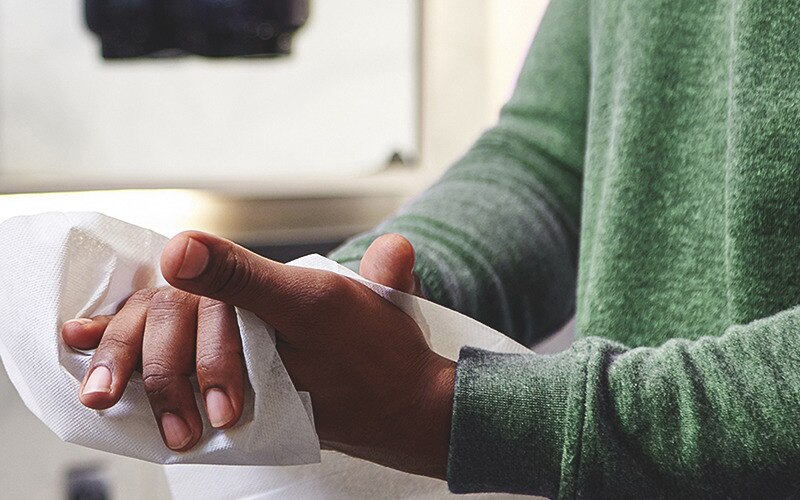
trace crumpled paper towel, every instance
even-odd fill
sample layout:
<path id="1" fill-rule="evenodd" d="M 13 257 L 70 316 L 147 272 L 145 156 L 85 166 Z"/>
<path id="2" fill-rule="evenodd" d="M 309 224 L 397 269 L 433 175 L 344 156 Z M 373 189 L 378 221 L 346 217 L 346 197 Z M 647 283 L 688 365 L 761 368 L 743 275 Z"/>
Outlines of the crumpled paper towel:
<path id="1" fill-rule="evenodd" d="M 79 213 L 51 213 L 35 216 L 13 218 L 0 225 L 0 356 L 11 380 L 28 408 L 64 441 L 158 463 L 174 463 L 286 465 L 319 462 L 319 444 L 311 418 L 308 395 L 295 391 L 274 347 L 274 331 L 249 311 L 237 310 L 250 388 L 240 424 L 227 431 L 215 431 L 204 419 L 204 436 L 198 445 L 186 453 L 175 453 L 164 445 L 150 409 L 140 374 L 134 374 L 119 404 L 102 412 L 84 407 L 78 399 L 79 384 L 89 366 L 90 354 L 70 349 L 59 336 L 63 322 L 75 318 L 115 313 L 123 301 L 138 289 L 166 285 L 159 268 L 160 253 L 168 239 L 153 232 L 99 214 Z M 198 405 L 203 409 L 201 397 L 196 386 Z"/>
<path id="2" fill-rule="evenodd" d="M 237 309 L 249 384 L 243 418 L 233 429 L 215 431 L 206 421 L 203 440 L 190 452 L 174 453 L 163 444 L 139 378 L 131 381 L 121 401 L 114 408 L 100 412 L 84 408 L 77 399 L 78 388 L 91 355 L 68 348 L 59 337 L 62 324 L 72 318 L 114 313 L 122 302 L 137 289 L 166 284 L 159 272 L 160 252 L 168 239 L 152 232 L 97 213 L 55 213 L 9 219 L 0 226 L 0 354 L 12 381 L 28 408 L 64 440 L 85 446 L 165 464 L 210 464 L 169 466 L 165 469 L 175 498 L 431 498 L 449 496 L 445 482 L 407 474 L 332 452 L 321 452 L 314 428 L 309 395 L 295 391 L 274 347 L 274 331 L 251 313 Z M 403 310 L 416 321 L 434 351 L 455 361 L 462 346 L 469 345 L 499 352 L 530 352 L 526 348 L 484 325 L 458 313 L 419 298 L 366 280 L 352 271 L 324 257 L 313 255 L 293 261 L 291 265 L 327 270 L 356 279 Z M 274 465 L 309 464 L 287 468 Z M 203 407 L 197 391 L 198 406 Z"/>

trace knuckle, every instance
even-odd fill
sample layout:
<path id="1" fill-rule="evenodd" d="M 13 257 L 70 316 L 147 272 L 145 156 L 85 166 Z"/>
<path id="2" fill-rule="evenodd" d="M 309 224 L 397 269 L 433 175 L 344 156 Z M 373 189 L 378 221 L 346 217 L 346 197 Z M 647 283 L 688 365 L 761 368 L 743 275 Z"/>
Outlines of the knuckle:
<path id="1" fill-rule="evenodd" d="M 100 346 L 97 348 L 100 350 L 118 354 L 124 352 L 128 352 L 139 349 L 139 346 L 135 344 L 133 340 L 127 336 L 123 335 L 108 335 L 102 338 Z"/>
<path id="2" fill-rule="evenodd" d="M 292 299 L 281 304 L 281 308 L 285 315 L 292 317 L 299 324 L 314 324 L 318 318 L 333 315 L 342 308 L 342 298 L 348 291 L 348 279 L 337 274 L 328 272 L 315 272 L 311 276 L 307 276 L 303 279 L 285 286 L 294 288 L 283 295 Z"/>
<path id="3" fill-rule="evenodd" d="M 210 349 L 198 352 L 196 363 L 196 370 L 199 376 L 208 376 L 218 371 L 225 366 L 225 359 L 226 357 L 224 353 L 215 349 Z"/>
<path id="4" fill-rule="evenodd" d="M 198 345 L 196 359 L 196 371 L 199 376 L 206 376 L 220 372 L 228 371 L 234 366 L 241 365 L 243 358 L 243 352 L 241 347 L 238 342 L 230 345 L 223 345 L 215 340 L 210 340 Z"/>
<path id="5" fill-rule="evenodd" d="M 344 278 L 334 273 L 322 272 L 317 275 L 311 284 L 310 297 L 317 305 L 323 305 L 337 302 L 347 290 L 347 283 Z"/>
<path id="6" fill-rule="evenodd" d="M 153 298 L 162 288 L 147 288 L 145 289 L 141 289 L 133 293 L 127 301 L 125 306 L 132 305 L 145 305 L 150 303 Z"/>
<path id="7" fill-rule="evenodd" d="M 170 385 L 170 378 L 162 374 L 152 374 L 152 373 L 143 377 L 145 392 L 151 396 L 160 396 L 166 394 L 167 389 Z"/>
<path id="8" fill-rule="evenodd" d="M 237 296 L 245 290 L 250 289 L 255 279 L 254 271 L 249 260 L 240 255 L 238 252 L 232 251 L 227 254 L 226 258 L 222 260 L 215 273 L 212 274 L 211 282 L 209 284 L 212 295 L 223 299 Z"/>
<path id="9" fill-rule="evenodd" d="M 147 394 L 152 397 L 157 397 L 166 395 L 170 388 L 174 383 L 176 379 L 176 374 L 169 371 L 164 370 L 162 366 L 156 364 L 157 368 L 154 371 L 154 363 L 148 363 L 143 369 L 143 382 L 144 388 Z"/>
<path id="10" fill-rule="evenodd" d="M 150 309 L 159 310 L 170 310 L 191 306 L 194 301 L 194 297 L 186 292 L 170 287 L 166 287 L 159 290 L 152 296 Z"/>
<path id="11" fill-rule="evenodd" d="M 201 297 L 199 302 L 198 309 L 199 313 L 204 316 L 218 317 L 227 314 L 232 307 L 225 303 L 217 300 L 206 297 Z"/>

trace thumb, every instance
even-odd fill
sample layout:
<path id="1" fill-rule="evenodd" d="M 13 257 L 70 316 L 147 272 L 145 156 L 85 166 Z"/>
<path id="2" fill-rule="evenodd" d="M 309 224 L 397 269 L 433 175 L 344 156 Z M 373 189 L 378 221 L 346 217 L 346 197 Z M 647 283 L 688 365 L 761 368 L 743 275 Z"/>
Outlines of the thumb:
<path id="1" fill-rule="evenodd" d="M 374 282 L 405 292 L 421 296 L 421 288 L 418 280 L 413 271 L 415 260 L 415 252 L 413 247 L 407 239 L 398 234 L 385 234 L 373 241 L 362 258 L 359 271 L 362 276 Z"/>
<path id="2" fill-rule="evenodd" d="M 281 315 L 282 306 L 290 302 L 293 290 L 286 284 L 299 281 L 286 266 L 262 257 L 220 237 L 197 231 L 188 231 L 179 234 L 169 241 L 162 252 L 161 268 L 164 278 L 174 287 L 191 293 L 219 300 L 254 312 L 263 318 L 268 317 L 272 319 Z"/>

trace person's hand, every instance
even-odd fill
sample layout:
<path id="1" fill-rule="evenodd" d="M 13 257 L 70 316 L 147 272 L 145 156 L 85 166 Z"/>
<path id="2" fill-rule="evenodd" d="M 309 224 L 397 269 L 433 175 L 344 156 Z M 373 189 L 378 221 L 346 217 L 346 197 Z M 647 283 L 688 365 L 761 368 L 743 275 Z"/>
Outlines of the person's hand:
<path id="1" fill-rule="evenodd" d="M 431 352 L 413 319 L 359 283 L 333 273 L 286 266 L 264 259 L 223 239 L 199 232 L 186 232 L 170 240 L 162 256 L 162 273 L 172 286 L 188 293 L 182 294 L 172 289 L 140 292 L 113 318 L 99 318 L 88 323 L 64 325 L 64 339 L 76 348 L 92 348 L 96 338 L 100 343 L 84 382 L 82 400 L 89 407 L 115 404 L 140 355 L 146 389 L 166 442 L 175 449 L 188 449 L 200 438 L 202 428 L 193 400 L 184 391 L 192 367 L 203 358 L 202 371 L 219 366 L 219 372 L 243 377 L 237 331 L 220 325 L 233 313 L 226 303 L 250 310 L 278 330 L 278 352 L 297 389 L 311 393 L 318 432 L 323 443 L 335 449 L 402 470 L 440 477 L 445 475 L 455 368 L 454 363 Z M 230 403 L 229 420 L 221 426 L 233 425 L 242 410 L 238 384 L 217 386 L 213 382 L 200 387 L 217 388 Z M 95 392 L 92 377 L 100 365 L 108 369 L 107 391 Z M 219 334 L 210 338 L 202 333 L 206 319 L 200 313 L 202 304 L 220 313 L 207 330 Z M 390 278 L 412 277 L 410 265 L 386 278 L 362 268 L 370 279 L 384 283 Z M 168 436 L 178 430 L 189 436 L 182 447 Z M 391 283 L 412 292 L 407 282 Z M 361 266 L 370 266 L 377 261 L 367 257 Z M 194 357 L 194 347 L 205 355 Z M 390 256 L 390 262 L 408 262 Z M 376 259 L 387 253 L 376 252 Z"/>
<path id="2" fill-rule="evenodd" d="M 242 414 L 245 373 L 238 326 L 234 308 L 221 302 L 192 294 L 170 287 L 142 289 L 133 294 L 116 315 L 69 321 L 63 325 L 62 337 L 69 346 L 78 349 L 96 349 L 80 388 L 79 397 L 84 406 L 98 410 L 110 408 L 120 400 L 134 369 L 141 370 L 146 392 L 166 446 L 181 452 L 194 446 L 202 434 L 203 426 L 194 398 L 194 391 L 189 378 L 195 372 L 205 403 L 205 411 L 213 428 L 226 428 L 235 424 Z"/>
<path id="3" fill-rule="evenodd" d="M 424 298 L 419 278 L 413 271 L 415 260 L 415 252 L 411 243 L 400 234 L 387 234 L 379 237 L 369 246 L 362 258 L 360 264 L 359 274 L 371 281 L 411 294 Z"/>

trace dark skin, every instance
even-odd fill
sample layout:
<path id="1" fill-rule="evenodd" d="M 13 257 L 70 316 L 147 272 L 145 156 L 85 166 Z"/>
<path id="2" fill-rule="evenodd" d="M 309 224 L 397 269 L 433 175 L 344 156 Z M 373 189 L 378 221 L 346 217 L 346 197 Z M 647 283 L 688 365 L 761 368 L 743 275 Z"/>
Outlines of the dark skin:
<path id="1" fill-rule="evenodd" d="M 456 364 L 432 352 L 415 322 L 403 312 L 356 281 L 329 272 L 285 266 L 256 255 L 221 238 L 198 232 L 185 232 L 170 240 L 162 255 L 161 269 L 171 287 L 141 290 L 131 297 L 116 315 L 67 322 L 61 331 L 66 344 L 79 349 L 97 349 L 81 386 L 80 401 L 89 408 L 106 409 L 118 403 L 133 372 L 140 366 L 146 391 L 165 444 L 176 451 L 190 450 L 202 436 L 203 426 L 188 378 L 195 372 L 205 401 L 204 411 L 215 428 L 236 426 L 243 408 L 244 369 L 239 333 L 233 305 L 249 310 L 277 329 L 277 350 L 297 390 L 311 393 L 317 431 L 324 446 L 406 472 L 445 478 Z M 374 242 L 362 260 L 360 272 L 366 278 L 406 292 L 420 294 L 419 283 L 413 273 L 414 251 L 410 243 L 398 235 L 385 235 Z"/>

